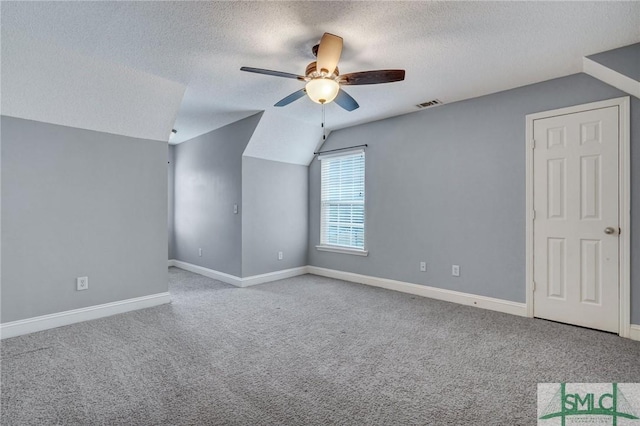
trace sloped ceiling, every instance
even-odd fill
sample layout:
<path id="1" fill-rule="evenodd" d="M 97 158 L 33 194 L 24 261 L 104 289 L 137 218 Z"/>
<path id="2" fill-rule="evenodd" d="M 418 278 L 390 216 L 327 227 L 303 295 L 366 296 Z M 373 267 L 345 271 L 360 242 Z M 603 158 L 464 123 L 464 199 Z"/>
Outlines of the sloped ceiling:
<path id="1" fill-rule="evenodd" d="M 319 125 L 313 125 L 269 110 L 264 113 L 249 142 L 244 152 L 244 156 L 254 157 L 295 164 L 308 165 L 313 158 L 314 152 L 322 142 L 323 131 Z"/>
<path id="2" fill-rule="evenodd" d="M 10 116 L 152 140 L 166 141 L 170 133 L 186 88 L 183 84 L 93 56 L 87 56 L 77 52 L 30 38 L 21 33 L 2 31 L 2 96 L 0 104 L 2 114 Z"/>
<path id="3" fill-rule="evenodd" d="M 326 124 L 331 130 L 417 110 L 414 105 L 436 98 L 448 103 L 582 71 L 582 57 L 640 41 L 640 2 L 342 2 L 2 2 L 2 109 L 27 114 L 32 107 L 43 122 L 63 115 L 117 132 L 115 112 L 99 118 L 82 116 L 83 102 L 50 103 L 36 108 L 33 96 L 21 105 L 17 94 L 33 83 L 43 98 L 73 97 L 83 91 L 110 92 L 108 97 L 121 100 L 122 115 L 157 114 L 159 120 L 169 120 L 167 112 L 154 110 L 164 103 L 171 110 L 179 85 L 186 87 L 174 122 L 167 123 L 158 133 L 174 127 L 179 130 L 172 143 L 178 143 L 266 109 L 260 129 L 264 135 L 280 133 L 281 137 L 255 139 L 258 144 L 281 143 L 281 147 L 251 146 L 253 155 L 271 155 L 294 143 L 280 127 L 288 123 L 294 128 L 319 127 L 321 108 L 304 97 L 285 108 L 273 108 L 274 103 L 302 86 L 299 81 L 239 72 L 243 65 L 303 74 L 306 65 L 314 59 L 310 50 L 325 31 L 343 36 L 345 45 L 339 68 L 342 73 L 373 69 L 404 68 L 408 72 L 405 82 L 384 85 L 349 87 L 348 91 L 362 106 L 351 114 L 332 104 L 326 106 Z M 113 70 L 84 83 L 66 67 L 85 67 L 82 57 L 129 75 L 135 71 L 146 77 L 150 93 L 135 93 L 135 78 L 121 77 L 132 84 L 120 84 Z M 20 48 L 4 46 L 14 40 L 13 33 L 32 40 L 38 56 L 51 49 L 61 49 L 69 54 L 68 60 L 19 63 Z M 34 72 L 27 68 L 51 63 L 47 72 Z M 303 163 L 302 156 L 286 154 L 287 161 Z M 115 100 L 106 104 L 105 109 L 116 108 Z M 7 84 L 11 95 L 4 101 Z M 148 103 L 138 100 L 149 96 Z"/>

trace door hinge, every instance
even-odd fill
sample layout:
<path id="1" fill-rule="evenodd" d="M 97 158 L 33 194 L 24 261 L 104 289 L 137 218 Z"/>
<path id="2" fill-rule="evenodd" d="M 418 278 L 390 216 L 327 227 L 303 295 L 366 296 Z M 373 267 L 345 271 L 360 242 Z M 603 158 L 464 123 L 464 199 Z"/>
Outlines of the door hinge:
<path id="1" fill-rule="evenodd" d="M 535 220 L 536 218 L 536 212 L 534 209 L 532 212 L 532 220 Z"/>
<path id="2" fill-rule="evenodd" d="M 531 142 L 531 149 L 535 149 L 536 143 L 535 139 L 532 139 Z"/>
<path id="3" fill-rule="evenodd" d="M 532 289 L 534 293 L 536 289 L 536 282 L 534 281 L 532 281 Z"/>

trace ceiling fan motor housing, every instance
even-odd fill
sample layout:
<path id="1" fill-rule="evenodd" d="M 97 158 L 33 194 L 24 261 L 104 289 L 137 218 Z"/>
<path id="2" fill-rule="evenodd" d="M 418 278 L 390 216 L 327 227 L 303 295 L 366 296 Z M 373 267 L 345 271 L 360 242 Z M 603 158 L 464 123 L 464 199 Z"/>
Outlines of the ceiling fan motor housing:
<path id="1" fill-rule="evenodd" d="M 330 76 L 325 76 L 317 72 L 317 68 L 316 63 L 315 61 L 307 65 L 305 73 L 306 77 L 307 77 L 311 79 L 321 77 L 333 78 L 334 79 L 338 77 L 339 75 L 339 71 L 338 67 L 336 67 L 334 73 Z"/>

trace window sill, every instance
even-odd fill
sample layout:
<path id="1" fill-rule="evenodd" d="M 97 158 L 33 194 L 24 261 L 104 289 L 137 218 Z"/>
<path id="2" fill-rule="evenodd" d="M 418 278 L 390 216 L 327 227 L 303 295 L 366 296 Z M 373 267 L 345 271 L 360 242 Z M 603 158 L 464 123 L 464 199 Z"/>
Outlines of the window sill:
<path id="1" fill-rule="evenodd" d="M 337 253 L 354 255 L 363 256 L 368 256 L 368 250 L 364 250 L 347 248 L 335 246 L 320 245 L 316 245 L 316 249 L 319 251 L 333 252 Z"/>

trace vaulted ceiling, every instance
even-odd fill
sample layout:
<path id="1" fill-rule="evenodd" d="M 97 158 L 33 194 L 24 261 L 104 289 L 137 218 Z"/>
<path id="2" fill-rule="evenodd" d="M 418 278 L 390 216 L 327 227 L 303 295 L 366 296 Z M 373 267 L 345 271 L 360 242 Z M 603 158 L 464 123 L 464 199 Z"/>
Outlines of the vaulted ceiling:
<path id="1" fill-rule="evenodd" d="M 272 105 L 303 85 L 299 81 L 241 72 L 242 65 L 303 74 L 307 64 L 314 60 L 311 50 L 325 31 L 344 37 L 344 50 L 339 66 L 342 73 L 385 68 L 406 68 L 405 82 L 345 88 L 361 105 L 356 111 L 346 112 L 333 103 L 326 106 L 327 128 L 335 129 L 414 111 L 416 104 L 436 98 L 448 103 L 582 71 L 582 57 L 640 41 L 640 2 L 204 2 L 117 2 L 2 2 L 2 114 L 165 141 L 171 128 L 179 129 L 172 143 L 179 143 L 265 109 L 257 146 L 250 145 L 256 156 L 304 163 L 304 156 L 285 152 L 302 129 L 310 129 L 301 149 L 312 150 L 318 143 L 321 107 L 304 98 L 280 109 Z"/>

